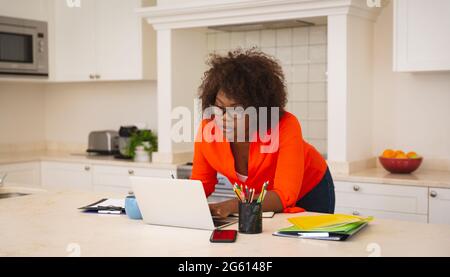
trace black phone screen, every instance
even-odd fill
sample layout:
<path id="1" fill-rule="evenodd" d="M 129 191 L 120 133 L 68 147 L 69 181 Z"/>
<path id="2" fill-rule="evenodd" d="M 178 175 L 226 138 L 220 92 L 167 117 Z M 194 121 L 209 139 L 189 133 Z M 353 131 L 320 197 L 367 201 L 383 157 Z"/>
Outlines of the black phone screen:
<path id="1" fill-rule="evenodd" d="M 236 239 L 237 235 L 237 231 L 235 230 L 214 230 L 211 236 L 210 241 L 213 242 L 234 242 Z"/>

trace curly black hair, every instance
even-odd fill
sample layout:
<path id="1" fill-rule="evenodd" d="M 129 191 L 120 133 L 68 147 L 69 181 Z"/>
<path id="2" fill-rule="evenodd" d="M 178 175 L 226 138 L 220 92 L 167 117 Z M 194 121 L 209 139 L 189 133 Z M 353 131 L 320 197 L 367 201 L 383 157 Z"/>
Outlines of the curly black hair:
<path id="1" fill-rule="evenodd" d="M 223 56 L 215 54 L 211 54 L 208 60 L 207 64 L 210 68 L 204 73 L 199 91 L 203 111 L 215 103 L 216 96 L 221 89 L 228 98 L 232 99 L 245 108 L 250 107 L 254 107 L 257 109 L 261 107 L 278 107 L 280 111 L 280 117 L 285 111 L 285 107 L 287 100 L 287 95 L 284 75 L 281 67 L 276 59 L 262 52 L 256 48 L 246 49 L 237 49 L 229 52 Z"/>

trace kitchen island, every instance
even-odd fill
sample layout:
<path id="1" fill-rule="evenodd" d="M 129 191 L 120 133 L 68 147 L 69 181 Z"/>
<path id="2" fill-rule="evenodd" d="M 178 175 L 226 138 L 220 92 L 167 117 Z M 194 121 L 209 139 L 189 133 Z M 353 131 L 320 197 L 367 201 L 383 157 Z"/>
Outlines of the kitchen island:
<path id="1" fill-rule="evenodd" d="M 129 220 L 126 215 L 105 215 L 82 213 L 77 208 L 106 197 L 122 198 L 122 195 L 107 195 L 101 193 L 61 190 L 45 190 L 8 187 L 0 189 L 0 193 L 11 192 L 29 193 L 29 195 L 4 199 L 0 199 L 0 220 L 2 228 L 0 239 L 0 256 L 221 256 L 225 257 L 238 256 L 450 256 L 450 226 L 376 219 L 366 228 L 349 240 L 344 242 L 318 241 L 276 237 L 271 234 L 278 229 L 289 225 L 287 218 L 309 213 L 293 214 L 278 214 L 273 218 L 263 219 L 263 234 L 251 235 L 239 234 L 236 242 L 229 244 L 213 244 L 209 242 L 210 231 L 147 225 L 139 220 Z M 236 224 L 227 228 L 236 229 Z"/>

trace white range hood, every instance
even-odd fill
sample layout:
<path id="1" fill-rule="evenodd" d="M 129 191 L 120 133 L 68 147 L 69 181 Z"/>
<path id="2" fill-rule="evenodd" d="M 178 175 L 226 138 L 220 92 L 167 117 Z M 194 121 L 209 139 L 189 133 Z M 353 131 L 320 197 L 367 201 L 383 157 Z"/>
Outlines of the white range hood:
<path id="1" fill-rule="evenodd" d="M 209 1 L 176 1 L 172 4 L 167 0 L 156 7 L 139 9 L 138 13 L 157 31 L 158 109 L 158 134 L 160 138 L 159 152 L 154 155 L 154 162 L 175 163 L 192 160 L 192 143 L 175 143 L 171 141 L 171 112 L 174 107 L 182 105 L 193 107 L 192 100 L 197 90 L 201 76 L 205 68 L 206 41 L 203 33 L 206 27 L 264 22 L 292 20 L 319 17 L 327 17 L 328 49 L 328 162 L 338 172 L 349 172 L 364 166 L 372 156 L 371 150 L 372 128 L 372 64 L 373 24 L 381 10 L 377 0 L 233 0 Z"/>
<path id="2" fill-rule="evenodd" d="M 277 21 L 313 17 L 339 15 L 351 15 L 361 17 L 368 20 L 375 20 L 379 11 L 376 7 L 377 1 L 355 0 L 225 0 L 215 1 L 207 0 L 205 1 L 173 1 L 180 4 L 168 5 L 161 5 L 154 7 L 141 9 L 139 12 L 156 30 L 165 29 L 192 28 L 232 24 L 237 24 L 270 21 Z"/>

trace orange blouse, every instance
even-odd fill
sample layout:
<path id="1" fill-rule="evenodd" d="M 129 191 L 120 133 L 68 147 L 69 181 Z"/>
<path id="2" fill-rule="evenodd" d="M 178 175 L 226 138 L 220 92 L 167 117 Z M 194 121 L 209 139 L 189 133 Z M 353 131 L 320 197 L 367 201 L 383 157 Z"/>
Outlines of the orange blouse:
<path id="1" fill-rule="evenodd" d="M 260 193 L 262 185 L 265 181 L 269 181 L 268 190 L 277 193 L 282 203 L 284 212 L 295 211 L 296 202 L 314 188 L 321 180 L 326 172 L 327 166 L 325 160 L 314 147 L 303 140 L 300 124 L 296 117 L 289 112 L 285 112 L 278 122 L 278 132 L 272 132 L 272 139 L 278 139 L 278 147 L 271 153 L 264 153 L 261 149 L 270 145 L 266 138 L 257 136 L 256 141 L 250 143 L 248 167 L 248 178 L 244 183 L 240 182 L 235 171 L 234 160 L 229 143 L 226 139 L 222 142 L 214 141 L 204 131 L 206 124 L 212 120 L 203 120 L 198 132 L 195 144 L 193 167 L 191 179 L 200 180 L 203 184 L 206 195 L 210 195 L 214 192 L 217 182 L 217 171 L 227 177 L 232 184 L 237 183 L 255 189 L 256 193 Z M 219 128 L 212 128 L 211 134 L 220 132 Z"/>

